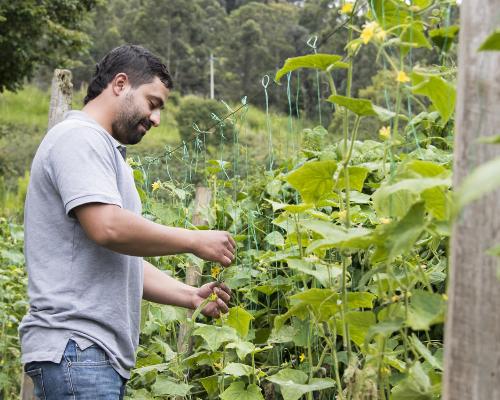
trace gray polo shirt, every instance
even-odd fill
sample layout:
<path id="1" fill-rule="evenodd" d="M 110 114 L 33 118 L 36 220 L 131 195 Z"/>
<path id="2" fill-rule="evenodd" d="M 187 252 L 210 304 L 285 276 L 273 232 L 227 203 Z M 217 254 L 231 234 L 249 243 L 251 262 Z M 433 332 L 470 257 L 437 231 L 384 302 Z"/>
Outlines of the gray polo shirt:
<path id="1" fill-rule="evenodd" d="M 19 327 L 23 363 L 42 361 L 60 362 L 68 340 L 72 337 L 83 350 L 93 343 L 102 347 L 108 355 L 112 365 L 121 376 L 128 379 L 135 364 L 135 353 L 139 342 L 140 310 L 143 288 L 143 259 L 114 252 L 98 245 L 87 237 L 72 211 L 76 206 L 95 202 L 115 205 L 141 215 L 141 202 L 134 183 L 132 171 L 123 158 L 119 148 L 121 144 L 84 112 L 72 111 L 66 115 L 65 120 L 51 129 L 44 138 L 37 151 L 32 164 L 30 181 L 25 206 L 25 253 L 28 276 L 28 291 L 30 306 Z"/>

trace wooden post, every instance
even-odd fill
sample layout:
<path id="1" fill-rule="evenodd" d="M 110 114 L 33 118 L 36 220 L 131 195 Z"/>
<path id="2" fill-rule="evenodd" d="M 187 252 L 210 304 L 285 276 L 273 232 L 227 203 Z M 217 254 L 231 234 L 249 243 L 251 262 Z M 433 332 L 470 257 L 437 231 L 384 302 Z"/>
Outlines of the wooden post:
<path id="1" fill-rule="evenodd" d="M 193 219 L 193 225 L 198 226 L 208 225 L 208 222 L 202 217 L 202 210 L 208 206 L 209 206 L 211 199 L 211 190 L 202 186 L 197 186 L 195 194 L 195 209 Z M 199 286 L 201 281 L 201 272 L 197 265 L 191 264 L 187 266 L 185 283 L 192 286 Z M 188 324 L 182 324 L 180 327 L 178 337 L 178 352 L 185 352 L 183 351 L 191 352 L 192 346 L 192 342 L 189 338 L 189 342 L 185 343 L 186 336 L 188 333 Z M 188 313 L 188 317 L 191 317 L 193 311 L 189 310 Z"/>
<path id="2" fill-rule="evenodd" d="M 466 207 L 455 224 L 452 232 L 448 315 L 445 327 L 445 368 L 443 388 L 443 400 L 491 400 L 500 399 L 500 282 L 497 272 L 500 260 L 485 253 L 488 249 L 500 243 L 500 192 L 496 192 Z M 478 52 L 479 45 L 500 25 L 499 0 L 464 0 L 460 9 L 461 20 L 459 45 L 458 86 L 456 113 L 456 131 L 454 151 L 454 185 L 456 189 L 472 169 L 489 160 L 500 155 L 500 146 L 477 143 L 479 136 L 500 135 L 500 52 Z"/>
<path id="3" fill-rule="evenodd" d="M 49 107 L 48 126 L 48 130 L 49 130 L 63 119 L 64 114 L 71 109 L 72 99 L 72 93 L 71 72 L 68 70 L 55 69 L 52 81 L 50 105 Z M 36 400 L 34 393 L 34 387 L 31 379 L 23 370 L 21 380 L 21 389 L 20 400 Z"/>
<path id="4" fill-rule="evenodd" d="M 52 81 L 50 105 L 49 110 L 48 130 L 49 130 L 63 119 L 64 114 L 71 109 L 72 101 L 72 85 L 71 81 L 72 77 L 70 70 L 55 69 Z"/>

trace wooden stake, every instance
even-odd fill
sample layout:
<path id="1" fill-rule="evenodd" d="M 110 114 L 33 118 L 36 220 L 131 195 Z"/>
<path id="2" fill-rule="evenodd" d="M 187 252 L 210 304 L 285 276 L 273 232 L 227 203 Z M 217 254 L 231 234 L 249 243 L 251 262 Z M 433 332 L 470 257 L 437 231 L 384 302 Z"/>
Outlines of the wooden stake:
<path id="1" fill-rule="evenodd" d="M 500 192 L 496 192 L 466 207 L 454 227 L 452 232 L 448 315 L 445 330 L 445 368 L 443 388 L 443 400 L 500 400 L 500 281 L 498 277 L 499 259 L 486 253 L 488 249 L 500 243 Z M 459 47 L 458 91 L 456 111 L 456 131 L 454 151 L 454 187 L 458 188 L 461 182 L 474 168 L 495 157 L 500 157 L 500 146 L 479 143 L 477 139 L 481 136 L 500 134 L 500 52 L 477 52 L 480 45 L 499 25 L 499 0 L 463 0 L 460 9 L 461 21 Z"/>

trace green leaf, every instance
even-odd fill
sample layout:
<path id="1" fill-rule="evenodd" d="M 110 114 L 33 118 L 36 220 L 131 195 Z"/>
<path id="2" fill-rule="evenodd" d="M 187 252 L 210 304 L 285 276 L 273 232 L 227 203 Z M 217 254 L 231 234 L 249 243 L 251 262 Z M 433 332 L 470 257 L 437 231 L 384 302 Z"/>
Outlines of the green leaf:
<path id="1" fill-rule="evenodd" d="M 389 260 L 392 260 L 396 257 L 407 252 L 412 249 L 414 244 L 419 237 L 426 226 L 425 215 L 425 208 L 423 203 L 417 203 L 410 209 L 403 219 L 386 227 L 384 247 L 388 250 Z"/>
<path id="2" fill-rule="evenodd" d="M 241 306 L 237 306 L 229 309 L 229 311 L 226 323 L 229 326 L 235 329 L 242 338 L 245 338 L 248 334 L 249 329 L 250 321 L 255 318 L 243 308 Z"/>
<path id="3" fill-rule="evenodd" d="M 421 197 L 425 202 L 425 206 L 426 210 L 434 216 L 437 220 L 444 221 L 449 218 L 449 208 L 450 204 L 447 196 L 445 192 L 442 188 L 432 188 L 422 192 Z"/>
<path id="4" fill-rule="evenodd" d="M 246 376 L 250 375 L 254 372 L 253 371 L 252 367 L 244 364 L 238 363 L 228 363 L 224 369 L 223 370 L 224 373 L 236 377 Z"/>
<path id="5" fill-rule="evenodd" d="M 421 193 L 429 189 L 439 187 L 448 187 L 452 184 L 450 178 L 419 178 L 417 179 L 405 179 L 393 184 L 385 183 L 373 194 L 373 201 L 374 207 L 379 215 L 395 217 L 401 217 L 405 215 L 411 206 L 420 200 Z"/>
<path id="6" fill-rule="evenodd" d="M 274 232 L 269 233 L 264 239 L 267 243 L 273 246 L 278 247 L 283 247 L 285 242 L 283 237 L 281 233 L 276 231 L 272 231 Z"/>
<path id="7" fill-rule="evenodd" d="M 239 381 L 231 384 L 219 397 L 223 400 L 264 400 L 264 397 L 262 396 L 260 388 L 256 384 L 251 384 L 245 387 L 245 382 Z"/>
<path id="8" fill-rule="evenodd" d="M 365 338 L 367 344 L 375 337 L 379 335 L 386 338 L 390 337 L 393 333 L 399 331 L 403 326 L 404 320 L 400 319 L 391 320 L 385 321 L 380 322 L 375 325 L 371 326 Z"/>
<path id="9" fill-rule="evenodd" d="M 422 47 L 426 48 L 431 49 L 432 47 L 425 36 L 423 32 L 421 23 L 416 23 L 409 26 L 405 28 L 400 36 L 401 41 L 406 44 L 410 44 L 411 47 Z"/>
<path id="10" fill-rule="evenodd" d="M 331 194 L 334 185 L 333 176 L 337 168 L 337 163 L 332 160 L 326 160 L 324 161 L 312 161 L 306 163 L 286 176 L 287 182 L 300 192 L 300 193 L 305 203 L 315 203 Z"/>
<path id="11" fill-rule="evenodd" d="M 189 393 L 192 386 L 184 383 L 180 383 L 176 382 L 165 376 L 160 375 L 156 379 L 155 383 L 152 387 L 152 390 L 156 396 L 187 396 Z"/>
<path id="12" fill-rule="evenodd" d="M 294 295 L 290 297 L 293 304 L 300 303 L 305 303 L 312 306 L 313 308 L 318 309 L 322 307 L 329 307 L 335 312 L 339 311 L 341 303 L 340 300 L 340 294 L 330 289 L 325 289 L 313 288 Z M 348 309 L 367 308 L 373 308 L 373 300 L 377 297 L 370 292 L 350 292 L 347 294 L 348 302 Z"/>
<path id="13" fill-rule="evenodd" d="M 478 142 L 482 143 L 491 144 L 500 144 L 500 135 L 495 135 L 493 136 L 484 136 L 479 138 L 478 141 Z"/>
<path id="14" fill-rule="evenodd" d="M 351 166 L 353 167 L 348 167 L 349 187 L 351 191 L 356 191 L 361 192 L 362 190 L 367 176 L 370 171 L 367 168 L 359 166 Z M 346 184 L 344 174 L 344 172 L 341 172 L 338 180 L 335 186 L 335 190 L 342 190 L 346 189 Z"/>
<path id="15" fill-rule="evenodd" d="M 294 326 L 285 325 L 277 328 L 275 324 L 267 342 L 269 343 L 282 343 L 293 342 L 297 335 L 297 331 Z"/>
<path id="16" fill-rule="evenodd" d="M 157 372 L 155 373 L 162 372 L 168 368 L 169 364 L 170 363 L 162 363 L 160 364 L 149 365 L 137 368 L 134 369 L 133 372 L 138 375 L 143 376 L 147 373 L 153 371 Z"/>
<path id="17" fill-rule="evenodd" d="M 434 45 L 438 46 L 441 50 L 446 52 L 450 49 L 451 45 L 454 41 L 459 31 L 459 25 L 451 25 L 450 26 L 441 28 L 433 29 L 429 31 L 429 36 L 434 44 Z"/>
<path id="18" fill-rule="evenodd" d="M 279 386 L 284 400 L 298 400 L 306 393 L 327 389 L 335 386 L 335 381 L 327 378 L 323 379 L 315 378 L 311 379 L 310 383 L 306 384 L 308 376 L 304 372 L 287 368 L 281 370 L 276 374 L 266 378 Z"/>
<path id="19" fill-rule="evenodd" d="M 448 121 L 454 112 L 456 95 L 456 90 L 453 85 L 437 75 L 419 73 L 413 72 L 411 76 L 413 87 L 412 92 L 416 94 L 425 96 L 429 98 L 434 106 L 441 116 L 443 126 Z"/>
<path id="20" fill-rule="evenodd" d="M 218 392 L 218 375 L 215 375 L 207 377 L 201 378 L 199 380 L 205 390 L 210 397 L 214 397 Z"/>
<path id="21" fill-rule="evenodd" d="M 357 344 L 360 348 L 365 342 L 365 339 L 367 336 L 371 327 L 376 324 L 376 320 L 375 315 L 372 311 L 351 311 L 346 313 L 344 317 L 347 323 L 349 328 L 349 332 L 350 340 Z M 341 319 L 336 320 L 338 334 L 344 336 L 344 325 Z"/>
<path id="22" fill-rule="evenodd" d="M 415 290 L 410 299 L 410 303 L 408 312 L 407 325 L 414 330 L 429 330 L 430 326 L 434 325 L 434 324 L 443 322 L 446 303 L 445 302 L 441 295 L 421 290 Z"/>
<path id="23" fill-rule="evenodd" d="M 498 172 L 500 169 L 500 158 L 496 158 L 481 165 L 474 170 L 467 176 L 458 190 L 456 195 L 457 197 L 457 209 L 460 210 L 468 204 L 480 198 L 496 189 L 500 186 L 500 175 Z"/>
<path id="24" fill-rule="evenodd" d="M 478 51 L 500 51 L 500 29 L 497 29 L 483 42 Z"/>
<path id="25" fill-rule="evenodd" d="M 448 170 L 441 165 L 431 161 L 415 160 L 412 159 L 404 164 L 403 168 L 406 171 L 417 174 L 420 177 L 435 177 L 441 175 L 447 174 Z"/>
<path id="26" fill-rule="evenodd" d="M 325 71 L 335 68 L 348 68 L 348 64 L 340 61 L 343 57 L 336 55 L 318 53 L 320 54 L 313 54 L 291 58 L 288 58 L 285 62 L 284 66 L 276 73 L 275 80 L 277 82 L 285 75 L 290 72 L 300 68 L 307 68 Z"/>
<path id="27" fill-rule="evenodd" d="M 431 400 L 434 398 L 431 385 L 431 381 L 423 369 L 421 363 L 416 362 L 410 369 L 407 377 L 399 382 L 391 391 L 392 396 L 391 397 L 392 400 Z"/>
<path id="28" fill-rule="evenodd" d="M 386 109 L 372 104 L 372 102 L 366 99 L 358 99 L 337 95 L 332 95 L 326 100 L 328 101 L 341 106 L 345 107 L 356 114 L 361 117 L 368 116 L 374 116 L 378 117 L 382 121 L 386 121 L 392 118 L 396 115 L 395 113 Z"/>
<path id="29" fill-rule="evenodd" d="M 397 25 L 404 23 L 409 16 L 410 16 L 406 6 L 402 1 L 396 2 L 389 0 L 371 0 L 369 3 L 371 7 L 371 11 L 373 15 L 377 20 L 380 25 L 386 30 Z"/>
<path id="30" fill-rule="evenodd" d="M 225 348 L 233 348 L 235 349 L 239 359 L 244 360 L 247 355 L 255 351 L 255 347 L 253 343 L 245 341 L 238 341 L 236 342 L 228 343 Z"/>
<path id="31" fill-rule="evenodd" d="M 295 258 L 287 258 L 287 263 L 289 268 L 293 270 L 301 272 L 314 277 L 320 282 L 322 286 L 327 287 L 331 286 L 331 281 L 338 277 L 342 275 L 342 268 L 340 265 L 330 264 L 327 266 L 321 264 L 317 262 L 311 262 L 303 259 Z"/>
<path id="32" fill-rule="evenodd" d="M 307 248 L 307 252 L 310 253 L 318 249 L 341 248 L 367 248 L 373 241 L 372 235 L 373 231 L 365 228 L 352 228 L 347 230 L 344 228 L 330 222 L 314 220 L 309 221 L 302 221 L 301 224 L 306 228 L 322 235 L 325 239 L 314 240 Z"/>
<path id="33" fill-rule="evenodd" d="M 220 327 L 209 325 L 203 325 L 194 330 L 193 335 L 197 335 L 202 337 L 205 341 L 211 351 L 216 351 L 223 343 L 231 341 L 238 341 L 238 336 L 237 331 L 233 328 L 229 326 Z"/>
<path id="34" fill-rule="evenodd" d="M 413 346 L 422 357 L 434 368 L 441 371 L 444 371 L 443 367 L 442 360 L 439 359 L 433 356 L 429 349 L 421 342 L 415 334 L 412 334 L 409 339 Z"/>

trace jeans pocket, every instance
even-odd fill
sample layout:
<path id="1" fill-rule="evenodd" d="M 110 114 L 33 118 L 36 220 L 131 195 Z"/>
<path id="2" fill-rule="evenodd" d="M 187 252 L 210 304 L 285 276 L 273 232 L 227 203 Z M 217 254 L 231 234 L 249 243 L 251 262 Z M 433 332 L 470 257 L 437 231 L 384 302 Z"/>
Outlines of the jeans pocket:
<path id="1" fill-rule="evenodd" d="M 109 359 L 104 350 L 97 345 L 93 344 L 82 351 L 76 344 L 76 359 L 72 361 L 72 364 L 77 365 L 109 365 L 110 363 Z"/>
<path id="2" fill-rule="evenodd" d="M 46 399 L 43 380 L 42 368 L 36 368 L 34 369 L 29 369 L 24 373 L 30 377 L 33 382 L 34 388 L 34 394 L 36 399 L 39 400 L 44 400 Z"/>

